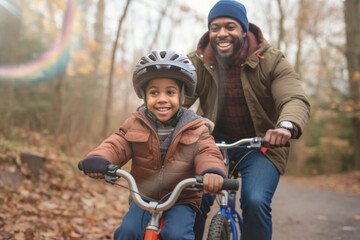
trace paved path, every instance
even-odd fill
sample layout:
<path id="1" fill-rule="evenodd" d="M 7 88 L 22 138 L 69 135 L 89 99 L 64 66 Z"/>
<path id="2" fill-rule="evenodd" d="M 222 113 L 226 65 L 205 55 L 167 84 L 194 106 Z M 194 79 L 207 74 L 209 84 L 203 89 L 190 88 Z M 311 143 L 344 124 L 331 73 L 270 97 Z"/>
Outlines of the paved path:
<path id="1" fill-rule="evenodd" d="M 360 196 L 347 195 L 324 191 L 322 191 L 292 183 L 285 180 L 281 179 L 272 204 L 273 212 L 273 240 L 360 240 Z"/>

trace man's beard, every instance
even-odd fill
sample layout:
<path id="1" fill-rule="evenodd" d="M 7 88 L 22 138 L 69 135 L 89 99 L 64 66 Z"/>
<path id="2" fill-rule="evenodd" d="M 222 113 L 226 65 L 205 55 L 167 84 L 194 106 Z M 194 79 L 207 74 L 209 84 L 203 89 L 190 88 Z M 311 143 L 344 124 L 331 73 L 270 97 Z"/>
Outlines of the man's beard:
<path id="1" fill-rule="evenodd" d="M 219 60 L 225 63 L 227 63 L 231 62 L 241 48 L 244 42 L 244 38 L 240 38 L 234 45 L 233 52 L 227 55 L 221 55 L 218 51 L 218 50 L 215 43 L 211 43 L 211 45 Z"/>

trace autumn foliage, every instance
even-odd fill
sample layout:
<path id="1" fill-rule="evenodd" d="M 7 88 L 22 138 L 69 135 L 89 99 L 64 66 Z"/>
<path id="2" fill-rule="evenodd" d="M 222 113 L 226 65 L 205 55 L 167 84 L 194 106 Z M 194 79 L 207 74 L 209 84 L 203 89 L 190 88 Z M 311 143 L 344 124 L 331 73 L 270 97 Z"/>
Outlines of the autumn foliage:
<path id="1" fill-rule="evenodd" d="M 112 239 L 113 231 L 120 225 L 122 218 L 128 207 L 128 195 L 127 190 L 108 184 L 103 181 L 92 180 L 77 169 L 75 162 L 68 160 L 59 160 L 59 153 L 47 152 L 47 157 L 37 177 L 31 173 L 18 159 L 19 151 L 9 148 L 3 144 L 0 149 L 0 239 L 30 239 Z"/>

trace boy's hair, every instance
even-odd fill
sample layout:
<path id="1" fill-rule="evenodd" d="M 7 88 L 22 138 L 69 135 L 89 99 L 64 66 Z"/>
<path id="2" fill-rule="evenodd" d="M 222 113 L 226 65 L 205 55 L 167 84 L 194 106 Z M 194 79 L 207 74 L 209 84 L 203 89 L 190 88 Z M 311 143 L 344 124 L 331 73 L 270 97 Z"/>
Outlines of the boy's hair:
<path id="1" fill-rule="evenodd" d="M 164 50 L 156 51 L 156 50 L 141 58 L 137 64 L 133 73 L 133 85 L 136 93 L 139 98 L 145 99 L 145 92 L 146 86 L 151 79 L 158 78 L 169 78 L 174 79 L 180 82 L 180 89 L 184 86 L 185 91 L 188 96 L 192 96 L 194 94 L 196 87 L 197 79 L 195 67 L 187 56 L 181 55 L 172 50 Z"/>

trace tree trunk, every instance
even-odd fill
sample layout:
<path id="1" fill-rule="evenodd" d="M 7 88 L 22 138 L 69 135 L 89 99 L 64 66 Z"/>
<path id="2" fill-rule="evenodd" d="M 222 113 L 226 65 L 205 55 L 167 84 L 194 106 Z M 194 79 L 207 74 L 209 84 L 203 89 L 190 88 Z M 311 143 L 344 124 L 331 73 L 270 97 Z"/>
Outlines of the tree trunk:
<path id="1" fill-rule="evenodd" d="M 352 101 L 353 105 L 352 123 L 354 131 L 354 145 L 353 143 L 355 154 L 355 169 L 360 170 L 360 106 L 360 23 L 360 0 L 345 0 L 345 17 L 347 46 L 346 51 L 346 56 L 348 65 L 349 79 L 350 97 Z"/>
<path id="2" fill-rule="evenodd" d="M 281 49 L 281 45 L 284 40 L 284 26 L 285 16 L 281 0 L 277 0 L 277 2 L 279 10 L 280 17 L 279 22 L 279 26 L 278 30 L 279 32 L 277 46 L 278 49 Z"/>
<path id="3" fill-rule="evenodd" d="M 17 55 L 21 30 L 22 20 L 22 11 L 23 1 L 15 1 L 13 0 L 6 3 L 16 10 L 9 10 L 0 6 L 0 22 L 1 20 L 0 29 L 0 65 L 8 65 L 15 64 L 17 59 Z"/>
<path id="4" fill-rule="evenodd" d="M 16 10 L 11 11 L 5 8 L 0 6 L 0 65 L 11 65 L 16 64 L 18 55 L 19 45 L 19 41 L 21 33 L 22 23 L 22 14 L 24 4 L 23 0 L 19 1 L 10 0 L 10 1 L 5 2 Z M 4 134 L 8 134 L 12 126 L 13 119 L 12 118 L 14 111 L 14 107 L 16 103 L 15 88 L 15 81 L 9 81 L 4 83 L 0 81 L 0 87 L 6 89 L 2 91 L 3 96 L 0 96 L 0 103 L 6 103 L 7 107 L 5 112 L 1 111 L 0 128 L 0 132 Z"/>
<path id="5" fill-rule="evenodd" d="M 107 94 L 106 98 L 105 111 L 103 126 L 102 135 L 104 138 L 106 137 L 108 133 L 107 133 L 109 125 L 110 113 L 112 103 L 113 89 L 113 78 L 115 61 L 116 49 L 117 49 L 118 41 L 122 26 L 123 20 L 125 19 L 129 5 L 131 1 L 132 0 L 127 0 L 125 8 L 122 16 L 120 17 L 117 32 L 116 38 L 114 42 L 112 53 L 111 64 L 109 76 L 108 81 Z"/>
<path id="6" fill-rule="evenodd" d="M 295 71 L 299 74 L 301 79 L 301 68 L 302 60 L 301 62 L 302 50 L 302 46 L 304 26 L 305 22 L 303 11 L 304 11 L 303 6 L 304 0 L 300 0 L 298 4 L 298 10 L 296 22 L 296 39 L 297 49 L 295 62 L 294 67 Z M 306 162 L 307 158 L 306 151 L 307 134 L 304 133 L 301 137 L 301 139 L 296 142 L 290 149 L 291 153 L 291 160 L 295 162 L 295 174 L 300 175 Z"/>
<path id="7" fill-rule="evenodd" d="M 161 10 L 161 15 L 158 20 L 156 30 L 153 36 L 153 39 L 150 44 L 149 51 L 153 50 L 155 49 L 153 49 L 156 44 L 157 40 L 159 36 L 160 31 L 162 23 L 163 21 L 164 23 L 164 18 L 166 15 L 168 8 L 171 4 L 171 1 L 173 0 L 167 0 L 167 1 L 164 5 L 164 9 Z"/>
<path id="8" fill-rule="evenodd" d="M 94 25 L 94 40 L 98 47 L 92 52 L 92 56 L 94 60 L 94 63 L 95 73 L 94 75 L 97 79 L 98 75 L 99 67 L 103 45 L 104 31 L 104 25 L 105 5 L 105 0 L 98 0 L 96 17 L 96 21 Z"/>

